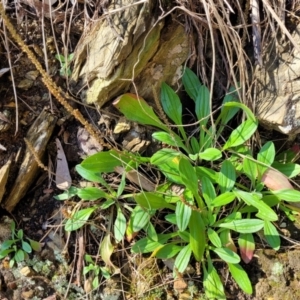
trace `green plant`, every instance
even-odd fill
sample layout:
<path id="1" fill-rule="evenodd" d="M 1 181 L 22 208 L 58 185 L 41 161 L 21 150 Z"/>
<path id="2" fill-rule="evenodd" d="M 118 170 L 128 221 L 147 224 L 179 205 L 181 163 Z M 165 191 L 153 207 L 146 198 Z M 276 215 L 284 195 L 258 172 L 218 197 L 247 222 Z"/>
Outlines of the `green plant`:
<path id="1" fill-rule="evenodd" d="M 162 113 L 160 119 L 149 105 L 142 99 L 132 94 L 123 94 L 113 104 L 130 120 L 146 125 L 151 125 L 161 130 L 153 134 L 153 138 L 162 142 L 164 146 L 150 157 L 145 157 L 124 151 L 112 150 L 95 154 L 85 159 L 76 169 L 82 177 L 101 186 L 78 189 L 74 188 L 57 197 L 62 200 L 76 195 L 83 200 L 96 201 L 88 208 L 76 209 L 65 225 L 67 230 L 74 230 L 85 224 L 93 212 L 98 208 L 104 209 L 112 205 L 116 207 L 117 216 L 114 225 L 115 242 L 121 241 L 125 236 L 130 241 L 143 231 L 145 236 L 133 244 L 131 251 L 135 253 L 150 253 L 154 257 L 165 259 L 175 257 L 174 276 L 185 271 L 192 256 L 201 264 L 205 294 L 210 299 L 226 299 L 223 284 L 214 265 L 216 257 L 226 263 L 232 276 L 245 293 L 252 294 L 252 288 L 249 278 L 240 263 L 241 259 L 246 263 L 251 261 L 255 247 L 254 234 L 259 232 L 273 249 L 278 250 L 280 246 L 279 234 L 273 223 L 278 220 L 278 208 L 290 216 L 297 208 L 285 202 L 299 202 L 300 192 L 293 189 L 287 178 L 291 178 L 299 174 L 300 166 L 290 161 L 282 162 L 280 156 L 276 156 L 275 148 L 273 142 L 267 142 L 256 154 L 250 145 L 249 140 L 257 130 L 258 122 L 251 110 L 237 100 L 236 91 L 232 88 L 225 97 L 216 117 L 212 111 L 209 91 L 191 70 L 186 69 L 183 78 L 183 84 L 186 91 L 195 103 L 195 115 L 198 121 L 192 128 L 182 126 L 182 104 L 178 96 L 167 84 L 163 83 L 161 90 L 161 101 L 163 109 L 167 116 L 177 127 L 170 127 Z M 160 171 L 167 180 L 153 190 L 145 190 L 141 179 L 139 183 L 140 191 L 133 194 L 124 193 L 127 173 L 135 171 L 139 175 L 140 166 L 145 165 Z M 116 167 L 122 167 L 124 171 L 118 189 L 114 189 L 103 179 L 102 174 L 113 172 Z M 159 232 L 152 221 L 156 211 L 165 211 L 165 226 L 169 231 Z M 228 124 L 238 111 L 244 112 L 244 121 L 231 131 Z M 107 234 L 102 248 L 108 250 L 104 260 L 107 265 L 111 264 L 109 258 L 114 249 Z M 174 190 L 175 185 L 184 187 L 179 193 Z M 281 185 L 275 180 L 279 175 L 281 179 Z M 239 247 L 239 255 L 236 247 L 235 238 Z"/>
<path id="2" fill-rule="evenodd" d="M 85 257 L 86 266 L 85 266 L 83 270 L 83 274 L 87 276 L 88 275 L 91 282 L 92 289 L 95 289 L 99 287 L 100 283 L 100 276 L 101 274 L 104 278 L 108 279 L 110 278 L 110 274 L 108 269 L 105 267 L 101 267 L 94 261 L 90 255 L 86 254 Z"/>
<path id="3" fill-rule="evenodd" d="M 3 242 L 0 249 L 0 259 L 2 259 L 8 256 L 10 256 L 10 262 L 9 264 L 11 268 L 16 262 L 18 262 L 17 263 L 25 260 L 28 259 L 28 254 L 32 252 L 32 250 L 39 251 L 40 251 L 41 247 L 40 243 L 25 237 L 22 229 L 16 231 L 15 224 L 14 220 L 11 224 L 11 227 L 12 239 L 8 239 Z"/>
<path id="4" fill-rule="evenodd" d="M 56 54 L 55 57 L 60 63 L 61 68 L 60 69 L 60 76 L 64 77 L 68 77 L 71 76 L 72 72 L 70 66 L 70 62 L 72 61 L 74 54 L 73 52 L 66 57 L 65 56 L 60 54 Z"/>

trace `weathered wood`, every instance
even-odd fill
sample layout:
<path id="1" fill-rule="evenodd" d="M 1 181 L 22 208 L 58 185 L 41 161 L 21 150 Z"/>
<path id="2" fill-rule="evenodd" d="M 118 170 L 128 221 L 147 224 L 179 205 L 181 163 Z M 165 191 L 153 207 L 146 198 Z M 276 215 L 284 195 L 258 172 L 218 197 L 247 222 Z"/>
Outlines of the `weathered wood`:
<path id="1" fill-rule="evenodd" d="M 256 82 L 256 114 L 262 124 L 271 129 L 274 129 L 288 135 L 292 138 L 300 131 L 300 53 L 288 42 L 283 43 L 278 40 L 274 39 L 265 52 L 264 58 L 263 67 L 254 74 L 254 78 Z M 299 24 L 292 35 L 296 43 L 300 44 L 300 26 Z"/>
<path id="2" fill-rule="evenodd" d="M 0 202 L 1 202 L 6 190 L 6 186 L 9 174 L 10 169 L 12 164 L 12 159 L 13 155 L 10 155 L 10 156 L 7 162 L 1 167 L 0 172 Z"/>
<path id="3" fill-rule="evenodd" d="M 159 17 L 156 12 L 158 7 L 156 0 L 146 2 L 139 5 L 132 5 L 137 1 L 131 0 L 113 0 L 107 11 L 111 12 L 119 8 L 118 12 L 112 13 L 95 23 L 89 33 L 81 38 L 79 45 L 75 52 L 74 59 L 74 68 L 71 79 L 76 90 L 88 86 L 85 100 L 89 103 L 96 103 L 101 106 L 109 100 L 118 95 L 131 89 L 133 80 L 140 96 L 147 98 L 152 90 L 152 84 L 159 87 L 161 82 L 165 81 L 172 85 L 178 78 L 181 66 L 188 56 L 189 48 L 189 39 L 182 26 L 175 21 L 166 26 L 164 20 L 157 21 Z"/>
<path id="4" fill-rule="evenodd" d="M 36 160 L 30 150 L 26 146 L 24 157 L 17 177 L 8 197 L 4 202 L 3 206 L 7 211 L 11 212 L 17 204 L 26 193 L 29 188 L 33 182 L 38 172 L 38 164 Z M 32 125 L 28 131 L 26 137 L 27 139 L 33 147 L 40 160 L 43 157 L 47 144 L 52 134 L 54 127 L 56 123 L 57 119 L 54 115 L 44 109 Z"/>

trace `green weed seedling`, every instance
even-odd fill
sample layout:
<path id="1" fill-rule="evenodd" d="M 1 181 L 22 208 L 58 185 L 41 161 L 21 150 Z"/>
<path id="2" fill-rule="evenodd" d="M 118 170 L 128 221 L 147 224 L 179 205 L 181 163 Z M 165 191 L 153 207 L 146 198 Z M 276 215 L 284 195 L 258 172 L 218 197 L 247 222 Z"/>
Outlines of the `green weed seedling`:
<path id="1" fill-rule="evenodd" d="M 65 77 L 70 77 L 72 73 L 70 66 L 70 62 L 72 61 L 74 54 L 73 52 L 72 54 L 69 54 L 66 58 L 65 56 L 60 54 L 56 54 L 55 57 L 60 63 L 61 68 L 60 69 L 60 76 Z"/>
<path id="2" fill-rule="evenodd" d="M 272 249 L 278 250 L 280 246 L 279 234 L 274 224 L 278 219 L 278 208 L 290 216 L 294 210 L 293 202 L 299 202 L 300 192 L 295 190 L 289 185 L 278 186 L 272 172 L 285 178 L 291 178 L 299 174 L 300 166 L 294 162 L 283 163 L 276 155 L 274 144 L 269 141 L 255 154 L 248 141 L 257 130 L 258 122 L 251 110 L 238 101 L 236 91 L 232 88 L 225 97 L 219 111 L 213 114 L 210 99 L 210 92 L 206 86 L 202 85 L 197 76 L 191 70 L 186 69 L 182 79 L 184 88 L 195 104 L 193 124 L 198 123 L 195 127 L 182 126 L 183 108 L 178 95 L 166 84 L 162 83 L 160 99 L 165 116 L 160 111 L 160 118 L 144 100 L 132 94 L 123 94 L 113 104 L 128 119 L 144 125 L 149 125 L 158 129 L 152 137 L 162 143 L 163 147 L 150 157 L 145 157 L 124 151 L 112 150 L 95 154 L 83 160 L 81 164 L 76 166 L 77 172 L 86 180 L 96 183 L 98 186 L 79 189 L 73 188 L 56 198 L 65 200 L 76 195 L 83 201 L 91 201 L 89 206 L 81 209 L 80 202 L 65 225 L 67 231 L 75 230 L 84 225 L 97 208 L 106 209 L 112 205 L 115 206 L 114 234 L 115 242 L 137 239 L 131 248 L 132 253 L 150 253 L 154 257 L 161 259 L 175 258 L 175 266 L 174 277 L 184 272 L 192 258 L 199 262 L 202 269 L 204 291 L 208 299 L 225 299 L 224 287 L 215 265 L 216 259 L 227 264 L 230 273 L 242 290 L 248 294 L 252 294 L 252 286 L 247 274 L 240 263 L 242 259 L 246 264 L 251 261 L 255 248 L 254 235 L 259 232 Z M 166 181 L 154 189 L 145 190 L 141 179 L 140 190 L 133 194 L 125 194 L 126 174 L 133 171 L 138 172 L 143 165 L 158 170 Z M 116 167 L 122 167 L 124 171 L 119 186 L 113 189 L 101 176 L 105 173 L 113 173 Z M 113 251 L 111 240 L 112 234 L 107 233 L 101 244 L 100 254 L 107 265 L 111 265 L 109 258 Z M 238 112 L 244 113 L 243 122 L 233 130 L 227 125 Z M 164 210 L 164 229 L 155 227 L 155 213 Z M 168 126 L 170 120 L 174 126 Z"/>
<path id="3" fill-rule="evenodd" d="M 0 250 L 0 259 L 2 259 L 8 256 L 10 256 L 10 261 L 9 266 L 12 267 L 16 263 L 21 262 L 27 259 L 28 259 L 28 254 L 32 253 L 32 250 L 36 251 L 40 251 L 41 247 L 40 243 L 25 237 L 22 229 L 16 231 L 15 224 L 15 222 L 12 222 L 11 225 L 12 239 L 5 240 L 2 244 Z"/>
<path id="4" fill-rule="evenodd" d="M 83 274 L 86 276 L 88 275 L 92 280 L 91 279 L 92 285 L 92 289 L 96 289 L 99 287 L 100 283 L 100 276 L 102 276 L 107 279 L 108 279 L 111 277 L 109 271 L 106 267 L 101 267 L 94 261 L 90 255 L 86 254 L 85 257 L 86 266 L 85 266 L 83 270 Z"/>

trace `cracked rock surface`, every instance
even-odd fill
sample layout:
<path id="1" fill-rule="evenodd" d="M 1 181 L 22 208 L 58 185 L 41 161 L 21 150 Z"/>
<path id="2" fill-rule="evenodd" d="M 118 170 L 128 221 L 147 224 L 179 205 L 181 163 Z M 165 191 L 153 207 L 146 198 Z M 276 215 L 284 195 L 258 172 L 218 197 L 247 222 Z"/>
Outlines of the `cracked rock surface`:
<path id="1" fill-rule="evenodd" d="M 298 46 L 296 50 L 287 37 L 274 39 L 268 46 L 265 52 L 263 66 L 255 72 L 254 77 L 256 84 L 256 114 L 262 124 L 268 128 L 273 129 L 288 135 L 292 139 L 300 130 L 300 52 L 298 48 L 300 48 L 300 25 L 298 25 L 291 35 Z"/>

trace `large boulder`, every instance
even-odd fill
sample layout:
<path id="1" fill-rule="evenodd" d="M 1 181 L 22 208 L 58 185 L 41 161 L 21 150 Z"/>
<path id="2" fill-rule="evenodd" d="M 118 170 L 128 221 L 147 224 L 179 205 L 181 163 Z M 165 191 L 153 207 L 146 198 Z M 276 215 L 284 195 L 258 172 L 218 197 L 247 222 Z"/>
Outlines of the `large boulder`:
<path id="1" fill-rule="evenodd" d="M 298 46 L 297 50 L 286 37 L 284 43 L 278 39 L 274 39 L 268 46 L 265 52 L 263 66 L 254 73 L 254 79 L 256 83 L 255 99 L 256 107 L 256 114 L 261 123 L 270 129 L 274 129 L 288 135 L 291 139 L 300 131 L 300 52 L 300 24 L 291 35 Z"/>
<path id="2" fill-rule="evenodd" d="M 149 1 L 134 6 L 136 0 L 113 0 L 107 10 L 110 14 L 106 14 L 93 24 L 91 30 L 82 37 L 75 52 L 73 73 L 71 79 L 74 91 L 78 91 L 88 87 L 83 97 L 87 103 L 96 103 L 101 106 L 109 100 L 127 91 L 137 92 L 141 96 L 145 98 L 153 96 L 153 86 L 157 91 L 162 81 L 166 82 L 172 86 L 176 86 L 180 77 L 183 63 L 187 60 L 189 53 L 189 37 L 180 23 L 173 21 L 170 16 L 167 21 L 159 18 L 160 10 L 156 0 Z"/>

